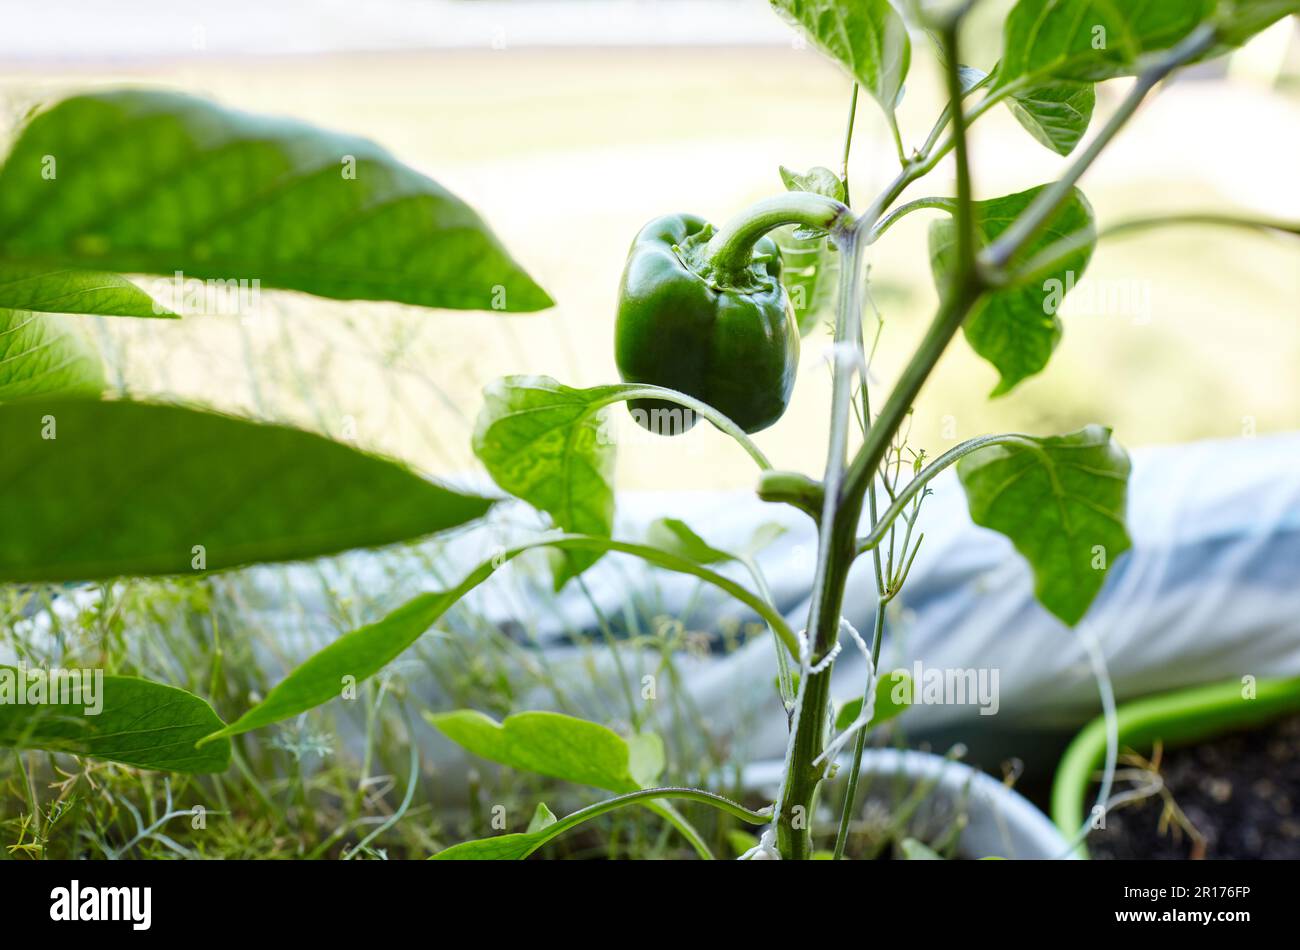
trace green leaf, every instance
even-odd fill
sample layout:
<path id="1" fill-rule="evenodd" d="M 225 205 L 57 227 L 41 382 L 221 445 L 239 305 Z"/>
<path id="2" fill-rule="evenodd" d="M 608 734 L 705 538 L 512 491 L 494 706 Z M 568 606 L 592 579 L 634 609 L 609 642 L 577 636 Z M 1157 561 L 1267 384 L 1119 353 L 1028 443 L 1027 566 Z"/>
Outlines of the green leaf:
<path id="1" fill-rule="evenodd" d="M 566 531 L 608 537 L 612 534 L 615 505 L 613 483 L 616 445 L 606 432 L 608 397 L 617 387 L 574 389 L 545 376 L 509 376 L 489 384 L 473 438 L 473 449 L 499 487 L 550 515 L 556 525 Z M 557 553 L 554 565 L 556 591 L 600 558 L 600 551 L 566 551 Z"/>
<path id="2" fill-rule="evenodd" d="M 795 227 L 782 227 L 770 233 L 780 249 L 783 264 L 781 277 L 794 312 L 801 337 L 807 337 L 834 308 L 839 272 L 839 255 L 824 236 L 810 237 L 799 237 Z"/>
<path id="3" fill-rule="evenodd" d="M 440 714 L 424 713 L 428 722 L 467 751 L 506 766 L 621 793 L 619 798 L 586 808 L 533 831 L 528 841 L 512 834 L 459 845 L 438 854 L 434 858 L 521 859 L 549 839 L 611 807 L 638 802 L 676 827 L 704 858 L 711 855 L 696 831 L 669 803 L 654 799 L 689 794 L 725 801 L 708 793 L 681 789 L 642 789 L 662 771 L 664 762 L 663 746 L 658 737 L 639 736 L 627 741 L 597 723 L 549 712 L 528 712 L 513 714 L 500 723 L 483 714 L 468 709 Z"/>
<path id="4" fill-rule="evenodd" d="M 196 741 L 224 724 L 206 701 L 183 690 L 133 677 L 103 675 L 102 670 L 59 670 L 57 679 L 51 679 L 51 671 L 42 671 L 43 697 L 40 705 L 17 705 L 17 690 L 24 684 L 27 702 L 32 702 L 36 671 L 0 665 L 0 746 L 71 753 L 148 769 L 196 773 L 221 772 L 228 766 L 231 754 L 230 741 L 217 742 L 196 750 Z"/>
<path id="5" fill-rule="evenodd" d="M 900 841 L 900 849 L 904 860 L 943 860 L 942 856 L 935 851 L 916 839 L 908 837 Z"/>
<path id="6" fill-rule="evenodd" d="M 59 315 L 0 309 L 0 403 L 57 393 L 73 396 L 96 396 L 103 391 L 105 384 L 101 360 L 97 352 L 70 319 Z"/>
<path id="7" fill-rule="evenodd" d="M 492 501 L 444 488 L 395 463 L 304 431 L 179 406 L 58 398 L 0 406 L 0 485 L 0 581 L 64 581 L 222 569 L 256 562 L 294 560 L 401 541 L 458 526 L 485 514 Z"/>
<path id="8" fill-rule="evenodd" d="M 556 713 L 540 711 L 515 713 L 500 723 L 481 713 L 470 709 L 438 714 L 426 713 L 425 718 L 447 737 L 475 755 L 509 767 L 579 784 L 589 785 L 618 793 L 634 792 L 645 786 L 633 776 L 632 754 L 627 741 L 610 730 L 596 723 Z"/>
<path id="9" fill-rule="evenodd" d="M 783 183 L 788 191 L 818 194 L 839 201 L 845 200 L 845 183 L 831 170 L 820 166 L 813 167 L 805 174 L 799 174 L 784 166 L 779 166 L 779 172 Z M 780 229 L 772 234 L 780 246 L 781 233 L 785 234 L 792 249 L 802 248 L 819 255 L 826 252 L 829 243 L 824 240 L 828 234 L 825 229 L 805 226 L 794 226 Z M 782 245 L 783 268 L 791 262 Z M 793 284 L 790 278 L 783 280 L 788 292 Z M 796 267 L 807 267 L 808 261 L 795 261 Z M 805 305 L 795 307 L 797 317 L 801 309 L 807 309 Z M 800 324 L 801 336 L 805 332 Z M 799 286 L 797 279 L 793 285 Z"/>
<path id="10" fill-rule="evenodd" d="M 867 727 L 869 729 L 875 728 L 895 718 L 905 711 L 912 701 L 912 678 L 904 671 L 893 671 L 879 676 L 876 682 L 875 697 L 871 719 Z M 836 731 L 846 729 L 855 721 L 862 709 L 862 699 L 859 697 L 843 704 L 837 715 L 835 725 Z"/>
<path id="11" fill-rule="evenodd" d="M 1216 20 L 1218 31 L 1217 38 L 1222 45 L 1210 51 L 1205 58 L 1209 58 L 1230 48 L 1241 45 L 1285 16 L 1300 14 L 1300 0 L 1220 0 Z"/>
<path id="12" fill-rule="evenodd" d="M 963 327 L 965 335 L 973 350 L 996 367 L 1002 378 L 991 395 L 1003 395 L 1024 379 L 1041 371 L 1047 364 L 1061 336 L 1062 326 L 1057 314 L 1061 300 L 1083 274 L 1096 243 L 1094 214 L 1084 194 L 1076 188 L 1063 206 L 1034 240 L 1030 241 L 1011 262 L 1011 266 L 1025 262 L 1059 240 L 1087 235 L 1086 243 L 1067 256 L 1037 284 L 1013 286 L 988 293 L 972 308 Z M 977 240 L 982 246 L 996 239 L 1047 185 L 1014 194 L 973 204 Z M 932 222 L 929 233 L 931 263 L 937 286 L 944 286 L 953 264 L 956 231 L 953 221 L 947 217 Z"/>
<path id="13" fill-rule="evenodd" d="M 759 525 L 753 532 L 742 553 L 748 556 L 752 556 L 765 549 L 781 537 L 787 533 L 787 527 L 775 522 L 766 522 Z"/>
<path id="14" fill-rule="evenodd" d="M 1093 425 L 1067 435 L 994 445 L 974 452 L 959 461 L 958 470 L 974 523 L 996 530 L 1009 538 L 1034 571 L 1036 597 L 1046 608 L 1070 626 L 1080 621 L 1098 592 L 1113 561 L 1132 545 L 1124 521 L 1130 464 L 1126 452 L 1111 439 L 1111 429 Z"/>
<path id="15" fill-rule="evenodd" d="M 12 261 L 0 260 L 0 308 L 56 313 L 157 318 L 176 318 L 175 314 L 158 304 L 145 292 L 120 275 L 93 271 L 64 269 L 53 270 Z"/>
<path id="16" fill-rule="evenodd" d="M 910 41 L 904 21 L 888 0 L 771 0 L 773 7 L 800 27 L 820 50 L 841 64 L 849 73 L 882 107 L 892 122 L 894 112 L 901 97 L 910 62 Z"/>
<path id="17" fill-rule="evenodd" d="M 432 856 L 430 860 L 467 860 L 514 861 L 526 859 L 530 854 L 556 834 L 549 826 L 524 833 L 511 833 L 463 842 L 443 850 Z"/>
<path id="18" fill-rule="evenodd" d="M 647 788 L 664 768 L 664 748 L 658 735 L 644 734 L 626 740 L 599 724 L 556 713 L 536 711 L 513 714 L 500 723 L 483 714 L 469 709 L 440 714 L 425 713 L 426 721 L 471 753 L 512 768 L 625 794 Z M 571 815 L 564 822 L 533 831 L 532 840 L 514 840 L 495 847 L 469 842 L 438 854 L 438 858 L 462 858 L 519 859 L 564 830 L 575 817 Z M 707 857 L 707 850 L 692 827 L 666 802 L 645 801 L 647 809 L 671 822 Z M 484 841 L 498 841 L 515 836 L 498 836 Z"/>
<path id="19" fill-rule="evenodd" d="M 551 811 L 544 803 L 538 803 L 533 816 L 526 831 L 531 834 L 541 831 L 555 824 L 557 820 L 556 816 Z"/>
<path id="20" fill-rule="evenodd" d="M 989 74 L 978 68 L 959 64 L 958 69 L 959 86 L 963 97 L 981 86 L 989 80 Z"/>
<path id="21" fill-rule="evenodd" d="M 651 523 L 647 530 L 646 542 L 662 550 L 684 557 L 702 564 L 711 564 L 733 560 L 735 556 L 711 546 L 684 522 L 673 518 L 661 518 Z"/>
<path id="22" fill-rule="evenodd" d="M 1071 153 L 1087 130 L 1095 104 L 1095 85 L 1085 82 L 1054 82 L 1037 87 L 1008 99 L 1008 105 L 1014 117 L 1037 141 L 1063 156 Z"/>
<path id="23" fill-rule="evenodd" d="M 294 121 L 242 113 L 174 92 L 119 90 L 72 97 L 37 115 L 22 132 L 0 174 L 0 258 L 35 266 L 67 266 L 124 273 L 185 274 L 185 278 L 259 280 L 262 285 L 342 299 L 389 300 L 432 307 L 532 312 L 553 305 L 546 293 L 514 262 L 481 218 L 460 199 L 365 139 L 325 131 Z"/>
<path id="24" fill-rule="evenodd" d="M 628 773 L 640 788 L 652 786 L 663 772 L 666 765 L 666 757 L 663 741 L 657 733 L 643 732 L 632 735 L 625 740 L 629 750 Z"/>
<path id="25" fill-rule="evenodd" d="M 676 811 L 669 802 L 659 800 L 677 797 L 705 801 L 747 821 L 764 823 L 769 819 L 766 814 L 750 812 L 733 802 L 700 790 L 679 788 L 654 788 L 635 791 L 585 807 L 558 820 L 544 805 L 539 805 L 525 833 L 501 835 L 459 844 L 433 855 L 431 860 L 522 860 L 550 840 L 585 822 L 619 808 L 638 803 L 672 822 L 690 841 L 702 858 L 710 859 L 712 854 L 694 829 Z"/>
<path id="26" fill-rule="evenodd" d="M 794 312 L 801 337 L 807 336 L 834 307 L 839 268 L 838 254 L 827 237 L 827 231 L 806 227 L 789 226 L 777 229 L 770 234 L 780 248 L 782 259 L 782 281 Z M 830 170 L 818 165 L 802 176 L 781 165 L 780 175 L 787 190 L 817 193 L 841 202 L 846 198 L 844 182 Z"/>
<path id="27" fill-rule="evenodd" d="M 817 165 L 804 174 L 799 174 L 784 166 L 779 166 L 779 172 L 782 180 L 788 191 L 819 194 L 837 201 L 843 201 L 845 194 L 844 183 L 832 170 Z"/>
<path id="28" fill-rule="evenodd" d="M 1034 86 L 1049 80 L 1093 81 L 1137 73 L 1143 56 L 1172 47 L 1213 14 L 1217 0 L 1142 0 L 1138 2 L 1117 2 L 1113 0 L 1020 0 L 1007 16 L 1004 26 L 1003 57 L 998 69 L 997 88 L 1017 82 Z"/>
<path id="29" fill-rule="evenodd" d="M 266 698 L 217 734 L 235 735 L 297 715 L 340 696 L 344 687 L 354 685 L 378 672 L 411 645 L 451 607 L 508 561 L 533 548 L 546 546 L 582 550 L 616 551 L 640 556 L 651 564 L 695 576 L 723 589 L 761 615 L 789 651 L 798 649 L 793 633 L 775 609 L 738 584 L 695 563 L 650 547 L 590 536 L 561 536 L 529 542 L 500 552 L 471 571 L 454 589 L 420 594 L 379 621 L 343 635 L 305 661 L 269 692 Z M 655 739 L 631 739 L 632 774 L 640 776 L 655 770 Z"/>
<path id="30" fill-rule="evenodd" d="M 214 734 L 212 738 L 241 734 L 291 717 L 342 696 L 345 688 L 354 686 L 377 673 L 409 647 L 471 588 L 491 574 L 490 563 L 453 590 L 419 595 L 378 621 L 346 633 L 306 660 L 271 690 L 263 701 L 254 706 L 238 719 Z"/>

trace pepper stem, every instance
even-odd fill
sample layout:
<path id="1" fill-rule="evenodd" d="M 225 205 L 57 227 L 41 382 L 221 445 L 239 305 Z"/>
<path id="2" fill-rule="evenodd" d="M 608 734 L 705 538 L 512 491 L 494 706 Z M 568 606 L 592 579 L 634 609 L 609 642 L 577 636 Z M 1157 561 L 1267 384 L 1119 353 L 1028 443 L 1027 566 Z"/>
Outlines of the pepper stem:
<path id="1" fill-rule="evenodd" d="M 777 227 L 793 224 L 830 231 L 839 228 L 853 227 L 853 213 L 846 205 L 829 197 L 809 192 L 790 192 L 785 194 L 759 201 L 734 217 L 715 233 L 706 246 L 704 256 L 712 270 L 725 283 L 733 283 L 731 279 L 750 266 L 754 245 L 766 234 Z"/>

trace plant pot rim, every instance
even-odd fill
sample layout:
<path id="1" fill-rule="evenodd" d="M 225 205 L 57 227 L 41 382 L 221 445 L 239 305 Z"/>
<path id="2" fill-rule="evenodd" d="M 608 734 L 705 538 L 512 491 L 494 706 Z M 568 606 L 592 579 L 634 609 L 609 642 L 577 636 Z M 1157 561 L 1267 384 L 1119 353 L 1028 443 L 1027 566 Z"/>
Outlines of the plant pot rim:
<path id="1" fill-rule="evenodd" d="M 934 781 L 932 794 L 950 803 L 965 799 L 964 807 L 969 820 L 959 839 L 959 852 L 970 857 L 995 856 L 1028 859 L 1057 859 L 1074 857 L 1070 843 L 1044 813 L 1016 791 L 989 775 L 959 761 L 919 750 L 886 748 L 865 750 L 859 775 L 865 776 L 897 776 L 913 784 L 920 781 Z M 782 780 L 784 763 L 778 760 L 767 760 L 750 764 L 743 770 L 741 780 L 745 788 L 776 796 Z M 847 757 L 840 760 L 841 775 L 852 765 Z"/>

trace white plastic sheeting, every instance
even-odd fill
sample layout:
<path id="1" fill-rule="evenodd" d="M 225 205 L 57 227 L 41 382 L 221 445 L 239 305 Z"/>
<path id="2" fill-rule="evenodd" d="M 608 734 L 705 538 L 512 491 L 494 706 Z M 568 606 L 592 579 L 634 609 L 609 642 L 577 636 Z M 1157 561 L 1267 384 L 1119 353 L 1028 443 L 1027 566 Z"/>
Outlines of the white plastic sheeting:
<path id="1" fill-rule="evenodd" d="M 1300 676 L 1300 433 L 1134 451 L 1128 517 L 1134 547 L 1113 564 L 1106 584 L 1084 621 L 1104 648 L 1118 699 L 1228 678 Z M 904 717 L 909 737 L 973 740 L 984 734 L 1074 730 L 1099 712 L 1096 683 L 1080 637 L 1035 603 L 1030 572 L 1005 537 L 971 524 L 960 488 L 951 470 L 936 480 L 918 521 L 925 538 L 903 593 L 891 609 L 880 670 L 977 671 L 973 680 L 997 691 L 959 703 L 917 704 Z M 263 631 L 287 661 L 295 664 L 342 633 L 324 588 L 338 577 L 355 588 L 381 592 L 393 607 L 424 589 L 443 588 L 505 544 L 535 534 L 536 517 L 520 506 L 487 527 L 467 532 L 448 546 L 441 579 L 429 576 L 419 552 L 360 552 L 326 563 L 255 568 L 246 575 L 259 594 L 240 603 L 241 621 Z M 795 629 L 803 627 L 808 609 L 816 540 L 811 520 L 797 510 L 736 493 L 648 493 L 620 495 L 619 537 L 638 540 L 655 517 L 680 517 L 717 548 L 742 548 L 761 524 L 777 522 L 787 531 L 757 556 L 777 605 Z M 732 652 L 721 647 L 681 656 L 682 685 L 711 729 L 738 737 L 735 754 L 744 762 L 781 756 L 788 730 L 775 685 L 774 641 L 759 635 Z M 550 675 L 577 687 L 569 693 L 598 719 L 609 716 L 588 687 L 617 674 L 603 647 L 573 646 L 572 631 L 597 629 L 592 602 L 575 582 L 556 599 L 539 586 L 495 576 L 471 595 L 475 609 L 500 623 L 528 628 L 521 649 L 545 652 Z M 682 619 L 688 630 L 715 633 L 729 620 L 756 621 L 724 595 L 690 577 L 654 570 L 627 556 L 607 556 L 582 577 L 588 592 L 615 629 L 623 625 L 627 603 L 640 601 L 639 612 Z M 870 557 L 861 557 L 850 575 L 844 617 L 860 631 L 872 630 L 876 595 Z M 845 648 L 835 668 L 833 698 L 839 703 L 860 696 L 865 667 L 858 651 Z M 658 668 L 658 654 L 623 650 L 623 666 L 635 685 Z M 416 664 L 404 670 L 424 701 L 435 708 L 447 702 Z M 519 697 L 518 708 L 554 708 L 550 692 Z M 429 751 L 440 760 L 457 757 L 448 743 L 436 739 Z M 747 582 L 743 569 L 720 568 Z M 528 570 L 514 561 L 501 573 Z M 660 698 L 672 685 L 657 683 Z"/>
<path id="2" fill-rule="evenodd" d="M 1135 546 L 1113 564 L 1106 584 L 1085 620 L 1105 650 L 1119 701 L 1167 689 L 1228 678 L 1300 675 L 1300 433 L 1138 450 L 1133 456 L 1128 519 Z M 971 524 L 960 487 L 951 471 L 938 478 L 918 521 L 926 536 L 895 615 L 887 629 L 881 669 L 984 670 L 986 683 L 996 682 L 996 714 L 988 701 L 916 706 L 907 713 L 909 731 L 914 735 L 951 728 L 1063 729 L 1076 727 L 1098 713 L 1097 688 L 1085 650 L 1071 630 L 1036 604 L 1029 569 L 1004 537 Z M 624 495 L 620 531 L 636 538 L 653 518 L 668 515 L 684 519 L 716 547 L 742 546 L 760 522 L 778 520 L 789 531 L 758 558 L 782 611 L 798 630 L 807 614 L 816 537 L 809 518 L 741 495 Z M 770 698 L 753 752 L 764 757 L 780 753 L 786 732 L 772 684 L 775 666 L 770 640 L 758 640 L 732 655 L 717 655 L 693 668 L 689 685 L 701 711 L 718 722 L 755 713 L 735 697 Z M 860 630 L 871 630 L 876 594 L 869 556 L 856 563 L 847 590 L 845 617 Z M 607 612 L 616 614 L 627 572 L 603 563 L 588 575 L 587 584 Z M 845 649 L 835 669 L 834 698 L 840 702 L 860 695 L 864 668 L 858 653 Z M 656 577 L 665 606 L 683 605 L 697 586 L 692 579 Z M 573 623 L 593 621 L 584 599 L 567 592 L 565 610 Z M 722 600 L 709 597 L 717 617 L 731 611 Z M 707 627 L 707 619 L 697 612 L 689 626 Z"/>
<path id="3" fill-rule="evenodd" d="M 1228 678 L 1300 676 L 1300 433 L 1137 450 L 1133 455 L 1128 519 L 1135 546 L 1112 565 L 1106 584 L 1084 621 L 1105 650 L 1119 701 L 1167 689 Z M 910 736 L 1074 729 L 1099 712 L 1096 683 L 1079 637 L 1035 602 L 1030 571 L 1004 537 L 971 524 L 954 472 L 936 478 L 918 523 L 926 535 L 903 594 L 889 613 L 881 670 L 976 671 L 977 682 L 996 692 L 960 703 L 916 704 L 906 715 Z M 803 626 L 808 610 L 816 540 L 811 520 L 798 511 L 734 492 L 621 495 L 618 536 L 638 540 L 654 518 L 681 517 L 716 548 L 742 548 L 760 524 L 778 522 L 788 530 L 757 557 L 779 608 L 796 630 Z M 781 755 L 787 726 L 774 685 L 776 669 L 772 637 L 758 637 L 736 650 L 683 658 L 684 683 L 704 718 L 715 728 L 747 735 L 743 752 L 750 760 Z M 656 614 L 683 618 L 689 630 L 716 631 L 726 619 L 755 620 L 716 591 L 690 577 L 654 570 L 624 556 L 607 556 L 583 577 L 594 601 L 616 627 L 629 600 L 653 601 Z M 584 592 L 572 582 L 554 605 L 493 578 L 473 595 L 476 608 L 499 622 L 526 621 L 530 642 L 547 651 L 551 673 L 588 683 L 593 675 L 590 649 L 571 646 L 572 629 L 595 629 L 598 621 Z M 510 519 L 456 540 L 450 550 L 462 571 L 528 531 Z M 876 596 L 870 557 L 861 557 L 850 574 L 845 618 L 861 631 L 872 630 Z M 845 649 L 835 669 L 833 697 L 839 703 L 860 695 L 865 667 L 858 651 Z M 300 604 L 310 615 L 319 578 L 293 568 Z M 374 554 L 349 557 L 348 569 L 364 583 Z M 658 657 L 646 656 L 645 670 L 629 669 L 630 678 L 654 670 Z M 321 643 L 332 637 L 321 605 Z M 598 675 L 614 677 L 613 665 L 598 661 Z M 545 708 L 547 695 L 523 698 Z M 723 568 L 744 581 L 743 569 Z M 385 583 L 375 562 L 375 584 Z M 267 589 L 285 589 L 279 577 Z"/>

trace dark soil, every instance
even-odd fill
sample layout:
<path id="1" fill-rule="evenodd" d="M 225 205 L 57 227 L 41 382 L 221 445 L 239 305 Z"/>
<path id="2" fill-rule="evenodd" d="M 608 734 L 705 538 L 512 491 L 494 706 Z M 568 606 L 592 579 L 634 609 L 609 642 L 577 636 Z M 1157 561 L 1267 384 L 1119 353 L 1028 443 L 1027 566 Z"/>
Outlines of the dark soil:
<path id="1" fill-rule="evenodd" d="M 1105 828 L 1092 831 L 1087 842 L 1093 859 L 1184 859 L 1192 857 L 1227 859 L 1300 859 L 1300 716 L 1281 720 L 1263 729 L 1226 735 L 1196 745 L 1165 750 L 1159 770 L 1174 801 L 1204 840 L 1202 845 L 1172 822 L 1162 835 L 1159 822 L 1166 803 L 1159 795 L 1114 810 L 1107 816 Z"/>

